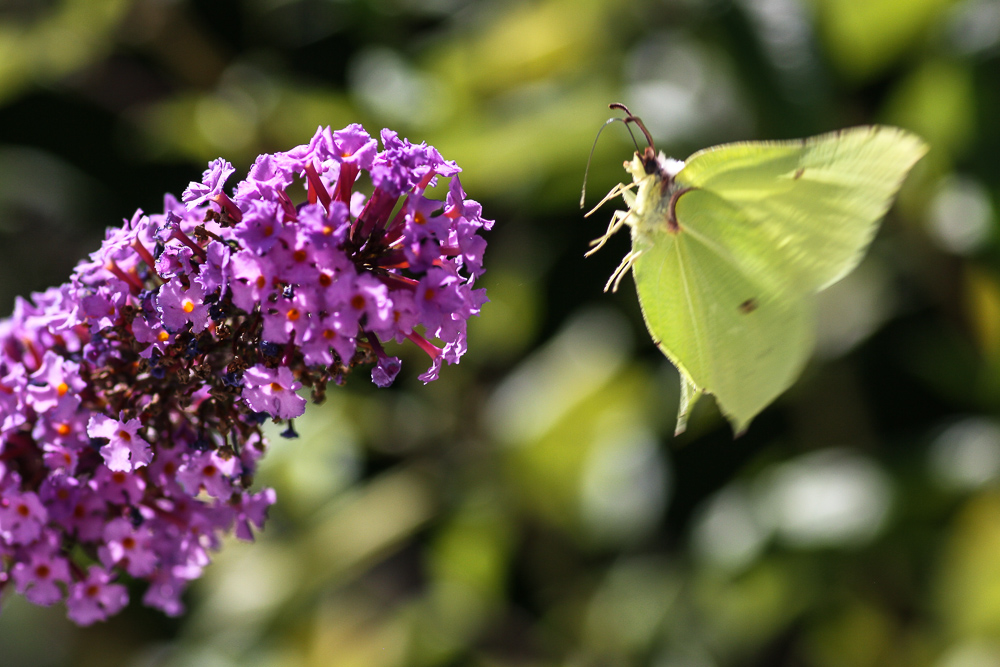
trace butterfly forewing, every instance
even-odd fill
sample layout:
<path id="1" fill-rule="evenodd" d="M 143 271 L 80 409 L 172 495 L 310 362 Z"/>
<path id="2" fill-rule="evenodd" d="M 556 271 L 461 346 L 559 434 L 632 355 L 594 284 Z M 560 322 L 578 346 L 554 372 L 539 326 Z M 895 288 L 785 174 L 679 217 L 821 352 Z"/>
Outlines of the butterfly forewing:
<path id="1" fill-rule="evenodd" d="M 766 266 L 770 282 L 783 291 L 800 292 L 818 291 L 847 274 L 860 260 L 909 169 L 927 150 L 920 138 L 899 129 L 874 126 L 853 128 L 803 140 L 783 142 L 747 142 L 722 145 L 692 155 L 675 179 L 680 187 L 695 188 L 678 198 L 675 213 L 683 235 L 686 228 L 720 247 L 719 252 L 751 274 Z"/>

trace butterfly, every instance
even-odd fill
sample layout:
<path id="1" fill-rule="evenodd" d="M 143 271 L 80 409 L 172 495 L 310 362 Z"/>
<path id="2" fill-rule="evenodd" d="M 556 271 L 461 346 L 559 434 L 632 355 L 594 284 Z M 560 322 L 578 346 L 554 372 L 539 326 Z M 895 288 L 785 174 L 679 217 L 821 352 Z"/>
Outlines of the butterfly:
<path id="1" fill-rule="evenodd" d="M 700 150 L 682 162 L 655 152 L 649 130 L 622 104 L 612 104 L 627 116 L 608 120 L 636 124 L 649 144 L 624 165 L 633 182 L 616 186 L 588 215 L 611 199 L 621 195 L 628 209 L 615 211 L 605 234 L 592 242 L 592 255 L 626 224 L 631 230 L 632 247 L 604 287 L 613 291 L 631 268 L 645 322 L 655 343 L 679 371 L 682 385 L 676 432 L 683 433 L 693 406 L 703 393 L 711 394 L 738 436 L 747 429 L 752 419 L 795 382 L 812 352 L 815 334 L 815 294 L 843 278 L 860 262 L 910 169 L 929 150 L 926 142 L 908 131 L 888 126 L 854 127 L 799 140 L 730 143 Z"/>

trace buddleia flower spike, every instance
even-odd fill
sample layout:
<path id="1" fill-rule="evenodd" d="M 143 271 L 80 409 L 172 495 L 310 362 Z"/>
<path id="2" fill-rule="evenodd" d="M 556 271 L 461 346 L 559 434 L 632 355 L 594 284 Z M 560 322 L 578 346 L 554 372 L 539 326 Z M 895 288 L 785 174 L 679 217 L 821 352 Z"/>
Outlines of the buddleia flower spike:
<path id="1" fill-rule="evenodd" d="M 0 322 L 0 589 L 12 587 L 38 605 L 66 602 L 69 618 L 84 626 L 118 613 L 129 601 L 121 576 L 146 581 L 143 603 L 173 616 L 182 612 L 181 593 L 200 574 L 227 531 L 252 540 L 276 498 L 273 489 L 252 490 L 255 469 L 267 446 L 260 427 L 265 420 L 287 421 L 286 437 L 296 436 L 291 421 L 304 413 L 308 397 L 321 402 L 329 383 L 340 384 L 355 370 L 369 368 L 376 385 L 389 386 L 401 371 L 400 361 L 386 350 L 387 344 L 412 344 L 429 355 L 429 367 L 418 377 L 425 382 L 436 380 L 444 363 L 457 364 L 466 351 L 466 323 L 486 302 L 485 291 L 473 285 L 483 273 L 484 232 L 493 225 L 462 189 L 457 165 L 426 144 L 414 144 L 385 129 L 380 143 L 357 124 L 338 130 L 320 128 L 307 145 L 258 157 L 246 178 L 229 191 L 225 182 L 236 170 L 222 158 L 209 164 L 200 182 L 191 183 L 180 200 L 167 194 L 162 213 L 138 212 L 121 227 L 108 230 L 102 246 L 77 266 L 69 282 L 17 302 L 13 316 Z M 444 198 L 433 198 L 428 189 L 439 181 L 449 181 Z"/>

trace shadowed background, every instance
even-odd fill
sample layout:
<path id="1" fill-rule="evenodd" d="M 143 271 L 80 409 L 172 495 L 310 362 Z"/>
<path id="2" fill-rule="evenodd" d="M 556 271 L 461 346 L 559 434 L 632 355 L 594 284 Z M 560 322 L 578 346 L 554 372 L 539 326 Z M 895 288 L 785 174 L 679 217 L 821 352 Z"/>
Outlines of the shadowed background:
<path id="1" fill-rule="evenodd" d="M 6 594 L 0 616 L 0 661 L 6 667 L 117 665 L 144 667 L 649 665 L 653 666 L 986 667 L 1000 663 L 1000 245 L 996 231 L 1000 168 L 1000 5 L 990 0 L 211 0 L 0 0 L 0 311 L 9 313 L 16 297 L 65 281 L 74 263 L 96 248 L 105 228 L 141 209 L 159 212 L 164 191 L 178 194 L 218 155 L 245 171 L 258 153 L 290 149 L 323 126 L 362 122 L 373 135 L 386 125 L 460 163 L 464 188 L 496 222 L 486 256 L 489 303 L 470 325 L 470 353 L 426 388 L 416 379 L 428 359 L 403 345 L 404 370 L 391 390 L 376 390 L 361 373 L 296 422 L 300 439 L 273 438 L 257 484 L 276 487 L 279 499 L 257 544 L 230 542 L 187 596 L 188 614 L 173 620 L 137 605 L 143 586 L 131 585 L 133 605 L 106 624 L 78 630 L 60 608 L 40 609 Z M 603 232 L 614 204 L 585 220 L 576 205 L 588 151 L 612 101 L 626 102 L 645 121 L 660 148 L 679 159 L 707 145 L 733 140 L 794 138 L 872 121 L 900 125 L 927 138 L 933 150 L 915 169 L 862 266 L 822 296 L 817 354 L 800 381 L 736 441 L 708 398 L 700 403 L 684 437 L 672 438 L 678 376 L 647 338 L 630 278 L 615 295 L 600 290 L 630 244 L 625 233 L 585 262 L 586 243 Z M 634 148 L 620 125 L 603 133 L 590 170 L 588 202 L 594 203 L 619 180 Z"/>

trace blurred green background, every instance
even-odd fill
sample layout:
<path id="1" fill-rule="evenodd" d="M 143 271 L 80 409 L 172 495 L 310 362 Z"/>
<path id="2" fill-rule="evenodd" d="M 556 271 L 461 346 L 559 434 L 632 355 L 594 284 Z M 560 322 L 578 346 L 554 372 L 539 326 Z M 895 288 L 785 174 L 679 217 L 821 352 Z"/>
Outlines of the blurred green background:
<path id="1" fill-rule="evenodd" d="M 65 620 L 63 608 L 39 609 L 8 595 L 0 619 L 0 663 L 5 667 L 120 665 L 140 667 L 648 666 L 987 667 L 1000 664 L 1000 178 L 1000 2 L 984 0 L 0 0 L 0 311 L 9 313 L 15 296 L 61 283 L 104 231 L 139 208 L 160 211 L 164 191 L 179 194 L 218 155 L 244 172 L 258 152 L 284 150 L 308 140 L 318 125 L 392 127 L 415 142 L 426 141 L 463 166 L 463 186 L 496 222 L 486 259 L 489 302 L 470 330 L 470 353 L 427 388 L 415 379 L 427 360 L 406 347 L 398 386 L 379 392 L 360 374 L 297 422 L 300 440 L 275 438 L 257 483 L 276 487 L 279 500 L 257 544 L 229 543 L 187 597 L 189 613 L 172 620 L 134 603 L 108 623 L 80 630 Z M 800 381 L 736 441 L 709 399 L 701 402 L 684 437 L 672 438 L 678 377 L 646 336 L 630 279 L 616 295 L 601 289 L 629 245 L 625 232 L 587 261 L 587 242 L 603 232 L 613 205 L 584 220 L 577 204 L 587 153 L 612 101 L 625 102 L 646 121 L 660 148 L 679 159 L 707 145 L 738 139 L 799 137 L 860 123 L 890 122 L 920 133 L 933 148 L 913 173 L 863 265 L 822 296 L 817 354 Z M 591 166 L 588 201 L 594 203 L 620 179 L 633 147 L 617 125 L 603 134 Z"/>

